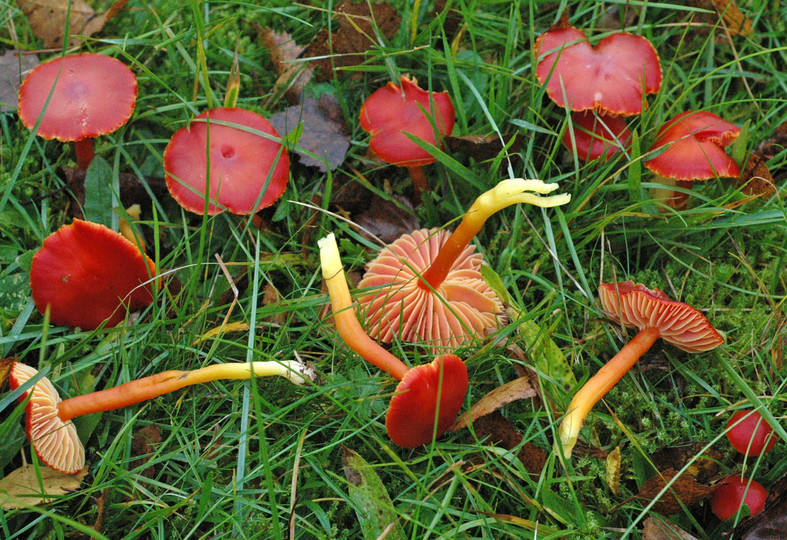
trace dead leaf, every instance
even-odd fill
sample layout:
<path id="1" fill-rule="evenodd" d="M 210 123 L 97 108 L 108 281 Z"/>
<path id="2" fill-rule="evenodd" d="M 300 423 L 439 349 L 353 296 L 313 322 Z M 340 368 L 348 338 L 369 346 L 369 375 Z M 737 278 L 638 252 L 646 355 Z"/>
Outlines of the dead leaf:
<path id="1" fill-rule="evenodd" d="M 708 443 L 701 441 L 695 441 L 687 444 L 661 448 L 655 451 L 651 457 L 657 470 L 681 469 L 690 462 L 692 462 L 686 472 L 699 482 L 705 484 L 711 481 L 717 474 L 719 470 L 719 464 L 724 457 L 722 452 L 712 447 L 704 451 L 702 455 L 696 457 Z"/>
<path id="2" fill-rule="evenodd" d="M 27 464 L 15 470 L 0 480 L 0 507 L 7 509 L 19 509 L 37 505 L 50 503 L 53 499 L 78 489 L 82 481 L 87 474 L 87 467 L 75 475 L 60 473 L 42 465 L 38 467 L 40 474 L 40 481 L 34 464 Z"/>
<path id="3" fill-rule="evenodd" d="M 740 10 L 734 0 L 711 0 L 718 14 L 722 16 L 725 23 L 731 35 L 738 35 L 745 36 L 751 34 L 752 30 L 752 21 L 744 15 Z"/>
<path id="4" fill-rule="evenodd" d="M 740 186 L 743 193 L 749 195 L 772 196 L 777 192 L 775 182 L 765 162 L 766 160 L 759 153 L 751 152 L 737 181 L 737 186 Z"/>
<path id="5" fill-rule="evenodd" d="M 496 134 L 488 135 L 447 136 L 443 139 L 452 152 L 461 154 L 472 158 L 478 162 L 484 162 L 492 160 L 496 158 L 504 148 L 504 141 L 506 145 L 515 137 L 514 141 L 508 149 L 508 154 L 512 157 L 516 156 L 523 147 L 523 137 L 512 134 L 502 134 L 503 140 Z"/>
<path id="6" fill-rule="evenodd" d="M 272 283 L 268 282 L 264 285 L 263 300 L 263 305 L 267 306 L 280 304 L 283 300 L 283 297 Z M 265 317 L 265 321 L 273 325 L 282 326 L 285 324 L 285 318 L 284 313 L 280 311 L 276 311 L 270 317 Z"/>
<path id="7" fill-rule="evenodd" d="M 340 106 L 334 96 L 325 94 L 317 98 L 306 96 L 300 105 L 292 106 L 270 117 L 269 121 L 283 138 L 303 123 L 303 129 L 295 151 L 303 165 L 316 168 L 322 172 L 327 172 L 328 168 L 334 170 L 342 164 L 349 149 L 350 139 Z"/>
<path id="8" fill-rule="evenodd" d="M 4 388 L 6 380 L 7 380 L 14 363 L 18 357 L 10 357 L 6 358 L 0 359 L 0 389 Z"/>
<path id="9" fill-rule="evenodd" d="M 412 203 L 405 197 L 397 196 L 396 199 L 410 211 L 405 211 L 393 202 L 373 195 L 371 203 L 365 210 L 353 216 L 353 221 L 360 227 L 363 233 L 367 232 L 372 234 L 386 243 L 390 243 L 404 234 L 409 233 L 419 228 L 418 222 L 412 211 Z"/>
<path id="10" fill-rule="evenodd" d="M 470 410 L 459 418 L 449 429 L 453 431 L 466 427 L 468 423 L 499 409 L 508 404 L 518 400 L 539 397 L 539 392 L 529 376 L 522 376 L 499 387 L 493 390 L 484 396 L 472 406 Z"/>
<path id="11" fill-rule="evenodd" d="M 608 454 L 606 461 L 606 480 L 611 492 L 617 496 L 620 482 L 620 476 L 621 454 L 620 447 L 618 446 Z"/>
<path id="12" fill-rule="evenodd" d="M 162 441 L 160 429 L 154 424 L 153 424 L 140 429 L 133 434 L 131 445 L 131 455 L 132 459 L 131 468 L 141 467 L 151 460 L 151 456 L 155 451 L 155 446 Z M 151 466 L 144 469 L 141 474 L 148 478 L 153 478 L 156 472 L 155 467 Z"/>
<path id="13" fill-rule="evenodd" d="M 498 410 L 472 421 L 476 437 L 480 439 L 487 438 L 488 443 L 511 451 L 522 443 L 523 436 Z M 526 471 L 534 475 L 540 475 L 546 463 L 546 454 L 544 450 L 529 442 L 525 442 L 520 449 L 517 457 L 522 463 Z"/>
<path id="14" fill-rule="evenodd" d="M 696 538 L 683 530 L 676 525 L 658 517 L 648 517 L 643 522 L 642 540 L 696 540 Z"/>
<path id="15" fill-rule="evenodd" d="M 279 77 L 274 85 L 274 93 L 284 87 L 285 95 L 290 103 L 299 103 L 304 89 L 312 77 L 312 67 L 306 62 L 296 62 L 297 58 L 303 53 L 305 47 L 298 45 L 289 33 L 277 32 L 268 27 L 264 27 L 258 24 L 253 23 L 258 35 L 270 57 L 273 65 Z"/>
<path id="16" fill-rule="evenodd" d="M 26 54 L 19 51 L 11 50 L 6 50 L 0 57 L 0 112 L 14 111 L 17 109 L 18 93 L 19 86 L 27 73 L 34 67 L 39 64 L 38 57 L 34 54 Z"/>
<path id="17" fill-rule="evenodd" d="M 654 510 L 665 515 L 670 515 L 681 511 L 682 507 L 679 501 L 682 501 L 685 506 L 690 507 L 708 497 L 714 489 L 698 482 L 694 477 L 687 473 L 682 474 L 676 478 L 678 472 L 675 468 L 670 468 L 648 480 L 643 484 L 637 496 L 648 501 L 654 500 L 661 492 L 669 481 L 675 478 L 669 489 L 663 493 L 653 506 Z"/>
<path id="18" fill-rule="evenodd" d="M 17 0 L 18 7 L 22 9 L 28 20 L 35 36 L 43 40 L 45 47 L 60 47 L 63 43 L 64 33 L 67 25 L 71 35 L 88 37 L 102 30 L 105 24 L 113 17 L 127 4 L 129 0 L 117 0 L 106 12 L 98 14 L 83 0 Z M 71 37 L 69 44 L 78 45 L 82 39 L 78 37 Z"/>
<path id="19" fill-rule="evenodd" d="M 395 9 L 385 2 L 371 4 L 366 2 L 356 3 L 346 0 L 336 6 L 334 13 L 339 29 L 335 34 L 330 34 L 326 28 L 315 35 L 303 56 L 307 58 L 313 58 L 312 63 L 316 69 L 315 79 L 322 82 L 329 80 L 334 76 L 334 65 L 337 75 L 341 75 L 341 69 L 356 66 L 364 62 L 366 51 L 378 45 L 375 27 L 385 39 L 391 39 L 401 26 L 401 19 Z"/>

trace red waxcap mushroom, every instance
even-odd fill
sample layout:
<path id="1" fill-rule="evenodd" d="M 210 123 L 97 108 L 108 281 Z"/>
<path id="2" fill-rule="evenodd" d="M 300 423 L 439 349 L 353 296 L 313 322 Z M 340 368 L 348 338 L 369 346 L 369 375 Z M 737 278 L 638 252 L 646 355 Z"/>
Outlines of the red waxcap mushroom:
<path id="1" fill-rule="evenodd" d="M 558 206 L 569 202 L 571 196 L 564 194 L 542 197 L 538 195 L 548 193 L 557 188 L 558 184 L 547 184 L 539 180 L 511 179 L 502 181 L 476 199 L 455 231 L 450 234 L 442 230 L 420 230 L 403 236 L 381 250 L 376 258 L 367 265 L 367 270 L 358 287 L 371 290 L 359 300 L 371 337 L 388 343 L 396 336 L 403 340 L 424 342 L 436 350 L 442 347 L 457 347 L 506 321 L 507 317 L 500 301 L 481 275 L 482 258 L 469 243 L 493 213 L 513 204 L 526 203 L 542 207 Z"/>
<path id="2" fill-rule="evenodd" d="M 351 298 L 334 235 L 332 233 L 318 241 L 322 272 L 330 297 L 335 324 L 340 335 L 347 345 L 363 358 L 400 381 L 386 417 L 386 429 L 392 441 L 402 447 L 413 448 L 423 445 L 442 435 L 453 422 L 461 407 L 469 383 L 466 367 L 460 359 L 453 355 L 441 355 L 431 363 L 410 369 L 403 363 L 369 337 L 363 330 L 354 312 Z"/>
<path id="3" fill-rule="evenodd" d="M 18 110 L 19 118 L 26 127 L 32 130 L 42 115 L 41 122 L 36 133 L 43 138 L 74 143 L 80 169 L 86 169 L 93 157 L 93 145 L 92 138 L 115 131 L 129 119 L 134 110 L 137 94 L 137 82 L 134 73 L 124 64 L 115 58 L 95 53 L 84 53 L 75 55 L 54 58 L 37 66 L 26 76 L 19 89 Z"/>
<path id="4" fill-rule="evenodd" d="M 371 134 L 370 149 L 376 156 L 388 163 L 409 168 L 417 193 L 427 188 L 425 176 L 420 167 L 435 162 L 435 158 L 410 140 L 404 133 L 408 133 L 438 147 L 442 147 L 442 142 L 435 137 L 435 128 L 441 137 L 451 134 L 455 120 L 455 111 L 448 92 L 429 92 L 420 88 L 415 78 L 411 78 L 407 75 L 401 75 L 401 87 L 391 82 L 371 94 L 362 105 L 360 113 L 360 126 Z"/>
<path id="5" fill-rule="evenodd" d="M 59 394 L 47 377 L 41 377 L 32 388 L 19 397 L 19 401 L 23 402 L 31 395 L 26 407 L 26 432 L 40 461 L 52 469 L 68 474 L 75 474 L 83 469 L 85 461 L 85 452 L 74 425 L 71 421 L 62 421 L 58 415 L 58 406 L 61 401 Z M 19 362 L 14 362 L 9 377 L 9 385 L 13 391 L 38 374 L 37 370 Z"/>
<path id="6" fill-rule="evenodd" d="M 216 108 L 202 113 L 187 127 L 179 129 L 172 137 L 164 152 L 164 163 L 167 187 L 172 195 L 185 210 L 200 214 L 205 211 L 206 188 L 208 192 L 207 214 L 214 215 L 224 210 L 236 214 L 250 214 L 272 205 L 285 191 L 289 177 L 289 157 L 283 144 L 259 133 L 278 138 L 278 133 L 267 120 L 253 112 L 238 108 Z M 206 174 L 209 157 L 210 163 L 209 178 Z"/>
<path id="7" fill-rule="evenodd" d="M 676 184 L 689 190 L 694 181 L 722 177 L 736 177 L 740 175 L 740 167 L 723 149 L 735 141 L 740 133 L 741 129 L 708 111 L 689 111 L 680 114 L 662 126 L 650 151 L 666 148 L 657 156 L 648 160 L 644 164 L 647 168 L 659 176 L 658 182 L 670 186 Z M 685 194 L 674 193 L 671 189 L 665 187 L 666 193 L 656 194 L 655 198 L 664 199 L 667 203 L 676 208 L 686 202 Z"/>
<path id="8" fill-rule="evenodd" d="M 776 438 L 773 434 L 773 428 L 767 423 L 759 412 L 755 410 L 742 410 L 734 413 L 726 425 L 726 435 L 731 445 L 742 454 L 750 456 L 758 456 L 768 452 L 776 445 Z"/>
<path id="9" fill-rule="evenodd" d="M 725 521 L 736 515 L 745 504 L 749 509 L 749 515 L 753 516 L 764 509 L 768 495 L 767 490 L 759 483 L 753 480 L 744 478 L 738 474 L 734 474 L 721 481 L 714 490 L 711 500 L 711 510 L 721 521 Z"/>
<path id="10" fill-rule="evenodd" d="M 554 102 L 562 107 L 566 106 L 565 95 L 570 111 L 594 110 L 603 114 L 628 116 L 641 113 L 645 95 L 658 92 L 662 81 L 662 73 L 657 53 L 651 43 L 643 37 L 621 32 L 605 37 L 593 48 L 584 33 L 575 27 L 551 29 L 539 36 L 535 43 L 535 54 L 537 62 L 536 75 L 541 84 L 546 84 L 546 92 Z"/>
<path id="11" fill-rule="evenodd" d="M 629 281 L 620 283 L 600 283 L 599 294 L 602 311 L 614 321 L 620 324 L 639 328 L 638 334 L 598 371 L 574 396 L 560 425 L 559 433 L 564 455 L 568 459 L 577 440 L 582 423 L 593 406 L 604 397 L 645 352 L 660 338 L 687 352 L 696 353 L 708 351 L 722 344 L 724 340 L 702 313 L 687 304 L 669 299 L 668 295 L 657 289 L 652 290 Z"/>
<path id="12" fill-rule="evenodd" d="M 571 113 L 573 130 L 567 129 L 563 136 L 563 142 L 566 147 L 573 149 L 572 134 L 576 148 L 576 156 L 583 161 L 593 161 L 603 156 L 605 160 L 610 159 L 614 154 L 622 149 L 627 153 L 631 138 L 631 134 L 623 117 L 598 114 L 585 111 Z"/>
<path id="13" fill-rule="evenodd" d="M 65 225 L 46 238 L 41 249 L 34 255 L 30 274 L 32 294 L 35 305 L 42 314 L 49 308 L 51 321 L 55 324 L 92 330 L 104 323 L 108 326 L 115 326 L 125 318 L 126 310 L 133 311 L 149 305 L 153 299 L 151 278 L 155 277 L 155 266 L 152 260 L 139 251 L 138 247 L 121 235 L 102 225 L 75 219 L 71 225 Z"/>

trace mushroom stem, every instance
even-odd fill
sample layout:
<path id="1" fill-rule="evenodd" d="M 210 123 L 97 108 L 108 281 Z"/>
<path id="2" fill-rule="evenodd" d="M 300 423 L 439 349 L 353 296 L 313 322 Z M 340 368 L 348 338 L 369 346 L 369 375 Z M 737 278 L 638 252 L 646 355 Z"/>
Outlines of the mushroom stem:
<path id="1" fill-rule="evenodd" d="M 74 146 L 78 167 L 81 170 L 87 170 L 94 157 L 94 142 L 92 138 L 85 138 L 85 139 L 74 141 Z"/>
<path id="2" fill-rule="evenodd" d="M 251 378 L 278 375 L 286 378 L 295 384 L 301 385 L 312 378 L 311 369 L 299 361 L 268 361 L 262 362 L 215 364 L 191 371 L 172 370 L 159 373 L 104 390 L 67 399 L 58 404 L 58 417 L 64 422 L 82 415 L 122 408 L 164 395 L 188 386 L 223 379 L 247 380 Z"/>
<path id="3" fill-rule="evenodd" d="M 549 193 L 558 188 L 558 184 L 552 183 L 547 184 L 538 179 L 519 179 L 502 180 L 494 187 L 478 197 L 467 212 L 459 225 L 441 248 L 432 264 L 421 276 L 419 286 L 426 290 L 435 289 L 443 282 L 457 257 L 481 229 L 492 214 L 504 208 L 519 203 L 526 203 L 545 208 L 567 204 L 571 198 L 569 194 L 562 194 L 546 197 L 537 195 Z"/>
<path id="4" fill-rule="evenodd" d="M 677 191 L 673 188 L 677 187 L 689 190 L 693 187 L 693 181 L 679 180 L 656 175 L 653 182 L 662 186 L 649 189 L 650 196 L 654 201 L 662 203 L 668 207 L 677 210 L 684 209 L 687 205 L 689 197 L 687 193 L 681 191 Z M 663 212 L 669 210 L 662 208 Z"/>
<path id="5" fill-rule="evenodd" d="M 325 237 L 318 240 L 322 273 L 330 296 L 335 324 L 340 335 L 347 345 L 363 358 L 400 381 L 404 378 L 409 369 L 404 363 L 382 347 L 365 333 L 358 320 L 352 307 L 352 300 L 346 280 L 334 234 L 330 233 Z"/>
<path id="6" fill-rule="evenodd" d="M 422 192 L 428 189 L 428 181 L 423 170 L 422 166 L 411 166 L 407 167 L 413 182 L 414 191 L 413 194 L 413 203 L 416 207 L 422 201 Z"/>
<path id="7" fill-rule="evenodd" d="M 611 359 L 575 394 L 559 427 L 559 434 L 565 458 L 569 458 L 576 443 L 583 422 L 595 404 L 608 393 L 623 376 L 652 345 L 660 336 L 660 330 L 655 327 L 645 327 Z"/>

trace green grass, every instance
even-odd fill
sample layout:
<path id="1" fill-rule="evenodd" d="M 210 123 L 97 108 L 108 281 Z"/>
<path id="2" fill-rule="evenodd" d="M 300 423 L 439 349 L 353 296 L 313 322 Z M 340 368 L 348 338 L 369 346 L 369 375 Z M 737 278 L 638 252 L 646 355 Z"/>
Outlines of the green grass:
<path id="1" fill-rule="evenodd" d="M 337 96 L 353 139 L 344 165 L 330 174 L 294 165 L 288 191 L 269 216 L 271 226 L 260 231 L 231 214 L 202 219 L 162 196 L 142 218 L 155 241 L 148 249 L 160 270 L 173 273 L 185 287 L 160 290 L 154 303 L 127 329 L 84 332 L 52 326 L 35 310 L 27 287 L 29 260 L 46 236 L 68 221 L 66 192 L 56 169 L 74 164 L 71 146 L 35 138 L 12 113 L 0 113 L 0 352 L 45 369 L 64 397 L 104 388 L 167 369 L 190 369 L 217 362 L 302 358 L 316 365 L 321 383 L 302 389 L 280 380 L 210 383 L 126 409 L 77 420 L 88 453 L 89 473 L 81 488 L 48 506 L 0 512 L 0 537 L 49 538 L 83 535 L 113 538 L 287 538 L 291 518 L 297 538 L 359 538 L 362 534 L 342 467 L 341 445 L 357 451 L 383 480 L 407 538 L 639 538 L 650 501 L 633 498 L 650 471 L 649 456 L 661 447 L 706 440 L 723 452 L 719 476 L 743 467 L 721 433 L 732 410 L 753 401 L 774 426 L 784 424 L 787 373 L 784 367 L 787 240 L 783 150 L 766 164 L 782 181 L 778 194 L 734 206 L 746 197 L 725 178 L 694 188 L 689 210 L 661 215 L 646 193 L 653 180 L 642 164 L 662 122 L 687 109 L 707 109 L 738 125 L 749 122 L 748 150 L 755 150 L 787 117 L 785 7 L 768 0 L 739 1 L 755 32 L 725 41 L 722 28 L 692 25 L 709 12 L 677 2 L 613 4 L 634 14 L 625 30 L 648 37 L 660 54 L 665 82 L 645 113 L 630 120 L 641 150 L 605 163 L 582 164 L 560 142 L 568 123 L 566 112 L 547 99 L 532 69 L 532 42 L 564 13 L 594 41 L 611 31 L 601 28 L 606 7 L 592 1 L 547 3 L 448 1 L 463 33 L 446 36 L 446 18 L 430 15 L 431 2 L 393 2 L 404 22 L 395 37 L 367 51 L 364 63 L 314 87 Z M 374 253 L 342 219 L 295 202 L 329 208 L 329 193 L 344 183 L 390 197 L 410 190 L 406 170 L 372 164 L 366 157 L 368 138 L 356 114 L 368 94 L 404 72 L 435 89 L 449 89 L 458 112 L 454 134 L 517 134 L 524 146 L 509 162 L 503 153 L 490 165 L 445 152 L 427 170 L 433 190 L 414 212 L 423 226 L 438 227 L 460 216 L 478 194 L 509 174 L 557 181 L 573 201 L 561 209 L 509 208 L 490 220 L 475 244 L 529 320 L 548 330 L 581 384 L 624 344 L 618 329 L 605 320 L 595 302 L 598 278 L 638 281 L 700 308 L 728 340 L 718 351 L 691 356 L 659 341 L 648 355 L 670 370 L 632 370 L 589 416 L 581 438 L 607 451 L 622 450 L 620 489 L 616 496 L 607 487 L 604 458 L 578 457 L 564 463 L 551 451 L 556 425 L 574 390 L 545 396 L 554 412 L 531 401 L 509 404 L 503 412 L 525 438 L 549 453 L 542 474 L 530 477 L 513 453 L 494 448 L 462 431 L 410 452 L 389 441 L 383 419 L 394 382 L 351 352 L 319 315 L 328 300 L 321 287 L 316 240 L 331 230 L 339 235 L 346 269 L 361 270 Z M 138 75 L 140 88 L 135 114 L 125 128 L 98 141 L 97 151 L 114 170 L 163 177 L 162 152 L 172 134 L 200 112 L 222 102 L 236 44 L 242 69 L 239 105 L 268 116 L 289 106 L 281 91 L 273 90 L 277 75 L 252 23 L 287 32 L 304 45 L 321 29 L 338 25 L 325 10 L 287 3 L 161 2 L 133 2 L 83 47 L 124 60 Z M 516 376 L 513 364 L 526 363 L 489 344 L 504 335 L 524 348 L 524 339 L 512 327 L 460 350 L 472 376 L 467 405 Z M 17 403 L 0 394 L 0 466 L 6 474 L 31 458 Z M 6 48 L 39 49 L 41 44 L 14 3 L 0 2 L 0 40 Z M 745 472 L 768 487 L 787 472 L 787 439 L 770 453 L 747 462 Z M 669 518 L 699 538 L 713 538 L 719 531 L 706 502 Z M 157 427 L 162 437 L 144 466 L 133 462 L 131 436 L 148 425 Z M 199 341 L 226 319 L 254 329 Z M 425 352 L 403 344 L 393 352 L 413 365 L 425 360 Z M 241 286 L 237 303 L 216 254 Z M 280 299 L 263 303 L 264 288 L 276 288 Z M 100 532 L 87 530 L 101 518 Z"/>

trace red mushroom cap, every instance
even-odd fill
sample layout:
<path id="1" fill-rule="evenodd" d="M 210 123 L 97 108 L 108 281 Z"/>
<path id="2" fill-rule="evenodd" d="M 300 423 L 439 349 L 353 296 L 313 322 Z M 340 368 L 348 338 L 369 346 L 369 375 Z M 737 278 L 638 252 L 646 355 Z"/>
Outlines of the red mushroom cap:
<path id="1" fill-rule="evenodd" d="M 723 343 L 723 338 L 713 327 L 704 315 L 694 308 L 684 303 L 672 300 L 663 292 L 657 289 L 652 290 L 642 285 L 630 281 L 618 283 L 601 283 L 599 287 L 599 297 L 603 310 L 607 316 L 616 322 L 639 328 L 654 327 L 659 329 L 660 337 L 684 351 L 695 353 L 708 351 L 717 347 Z"/>
<path id="2" fill-rule="evenodd" d="M 166 184 L 171 194 L 186 210 L 200 214 L 204 213 L 205 203 L 207 156 L 210 160 L 210 177 L 208 214 L 213 215 L 225 210 L 237 214 L 250 214 L 272 205 L 285 191 L 289 177 L 289 158 L 286 150 L 281 143 L 234 126 L 208 122 L 215 121 L 242 126 L 276 137 L 280 136 L 267 120 L 253 112 L 238 108 L 218 108 L 203 112 L 186 128 L 182 128 L 174 134 L 164 152 L 164 166 L 166 173 Z"/>
<path id="3" fill-rule="evenodd" d="M 396 394 L 391 400 L 386 419 L 386 427 L 391 440 L 398 445 L 405 448 L 414 448 L 429 443 L 433 437 L 439 437 L 451 426 L 461 408 L 468 386 L 468 376 L 465 364 L 455 355 L 443 355 L 428 364 L 418 366 L 409 370 L 397 387 Z M 437 418 L 437 426 L 435 431 L 435 418 Z M 438 392 L 440 400 L 438 405 Z"/>
<path id="4" fill-rule="evenodd" d="M 360 123 L 363 129 L 371 134 L 370 148 L 373 153 L 385 162 L 400 166 L 422 166 L 436 161 L 434 157 L 407 138 L 406 133 L 413 135 L 433 145 L 441 147 L 441 142 L 436 141 L 434 129 L 428 116 L 433 116 L 434 123 L 441 136 L 451 135 L 455 120 L 455 111 L 448 92 L 428 92 L 418 87 L 417 80 L 404 74 L 401 78 L 401 87 L 391 82 L 374 92 L 362 105 L 360 113 Z"/>
<path id="5" fill-rule="evenodd" d="M 661 127 L 651 151 L 668 146 L 662 153 L 644 163 L 647 168 L 662 177 L 680 180 L 705 180 L 718 177 L 738 177 L 741 169 L 730 156 L 725 153 L 724 148 L 736 140 L 740 133 L 740 128 L 709 112 L 703 111 L 689 111 L 678 115 Z"/>
<path id="6" fill-rule="evenodd" d="M 571 111 L 595 110 L 610 115 L 631 115 L 642 113 L 643 87 L 646 94 L 658 92 L 662 81 L 662 73 L 657 53 L 651 43 L 645 38 L 626 33 L 615 33 L 601 40 L 595 47 L 591 46 L 585 34 L 574 27 L 548 30 L 535 41 L 535 55 L 538 62 L 536 76 L 541 84 L 546 84 L 547 95 L 558 105 L 565 106 L 564 91 Z"/>
<path id="7" fill-rule="evenodd" d="M 746 479 L 737 474 L 728 477 L 721 481 L 714 491 L 711 500 L 711 510 L 720 520 L 725 521 L 737 514 L 741 506 L 747 505 L 752 516 L 760 512 L 764 509 L 768 494 L 766 489 L 759 483 L 753 480 Z"/>
<path id="8" fill-rule="evenodd" d="M 122 126 L 130 117 L 134 110 L 137 94 L 137 82 L 134 74 L 125 64 L 114 58 L 96 53 L 86 53 L 55 58 L 37 66 L 26 76 L 19 89 L 18 112 L 21 121 L 31 131 L 46 107 L 37 135 L 43 138 L 64 141 L 77 141 L 110 133 Z"/>
<path id="9" fill-rule="evenodd" d="M 47 237 L 42 247 L 33 258 L 30 276 L 33 299 L 38 310 L 43 314 L 49 306 L 51 321 L 56 324 L 91 330 L 96 328 L 106 321 L 107 326 L 115 326 L 124 319 L 126 310 L 137 310 L 152 303 L 152 285 L 148 282 L 155 273 L 155 266 L 152 260 L 140 252 L 137 246 L 119 234 L 102 225 L 75 219 L 71 225 L 65 225 Z"/>
<path id="10" fill-rule="evenodd" d="M 726 426 L 726 435 L 731 445 L 742 454 L 752 456 L 758 456 L 771 450 L 776 445 L 776 437 L 772 436 L 773 429 L 763 418 L 759 411 L 741 410 L 733 414 Z"/>
<path id="11" fill-rule="evenodd" d="M 19 401 L 23 402 L 32 391 L 32 395 L 26 406 L 26 432 L 40 461 L 54 470 L 68 474 L 75 474 L 84 468 L 85 452 L 73 422 L 64 422 L 59 418 L 57 406 L 61 399 L 56 389 L 46 377 L 41 377 L 32 388 L 19 397 Z M 38 374 L 37 369 L 15 361 L 9 376 L 9 385 L 13 391 Z"/>
<path id="12" fill-rule="evenodd" d="M 592 161 L 602 156 L 607 160 L 623 148 L 628 154 L 628 147 L 631 141 L 631 134 L 624 119 L 618 116 L 599 115 L 587 112 L 573 112 L 572 117 L 574 138 L 578 158 L 585 161 Z M 570 149 L 572 148 L 571 133 L 567 128 L 563 137 L 563 143 Z"/>
<path id="13" fill-rule="evenodd" d="M 368 334 L 379 341 L 390 342 L 396 336 L 401 340 L 424 342 L 436 348 L 445 347 L 457 348 L 473 336 L 483 336 L 486 329 L 496 328 L 507 320 L 501 301 L 481 276 L 482 255 L 474 252 L 474 246 L 468 245 L 454 262 L 444 281 L 436 289 L 436 293 L 419 285 L 419 277 L 431 264 L 450 234 L 443 229 L 422 229 L 404 235 L 380 251 L 375 259 L 369 263 L 359 287 L 373 289 L 359 300 L 361 319 L 366 321 Z"/>

